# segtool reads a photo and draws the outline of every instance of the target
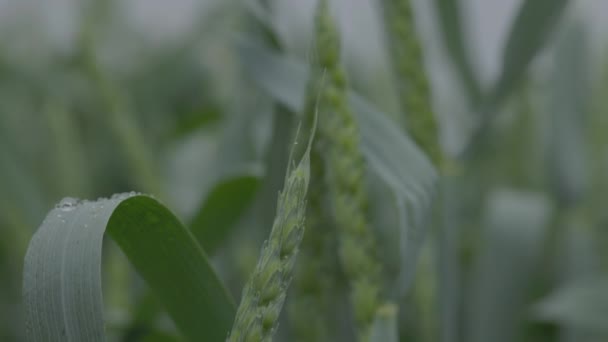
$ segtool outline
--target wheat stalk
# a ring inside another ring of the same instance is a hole
[[[316,77],[310,82],[321,82],[323,87],[319,100],[319,144],[326,170],[325,181],[327,192],[338,232],[338,251],[340,262],[349,283],[351,300],[354,310],[356,324],[360,340],[367,340],[372,322],[379,304],[380,287],[379,283],[380,265],[375,256],[375,240],[366,217],[367,207],[367,196],[364,183],[365,165],[359,146],[359,131],[352,112],[346,100],[346,80],[345,73],[340,63],[340,40],[326,0],[321,0],[317,9],[315,26],[316,50]]]
[[[425,71],[424,58],[420,41],[417,35],[412,5],[410,0],[382,0],[385,28],[391,55],[392,62],[396,75],[396,84],[401,106],[407,115],[406,120],[408,131],[414,140],[426,153],[437,166],[441,161],[442,155],[438,140],[438,129],[432,106],[429,82]]]

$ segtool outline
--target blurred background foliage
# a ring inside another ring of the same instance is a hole
[[[251,79],[248,50],[240,48],[239,41],[261,42],[303,62],[309,61],[314,1],[196,0],[165,1],[67,0],[1,0],[0,5],[0,341],[21,341],[24,335],[21,301],[21,269],[28,240],[51,208],[64,197],[95,198],[132,190],[154,194],[193,226],[236,226],[234,233],[196,232],[208,236],[215,267],[238,299],[243,281],[254,265],[261,243],[270,230],[278,188],[282,182],[295,119],[283,105]],[[554,30],[531,45],[543,44],[519,80],[505,80],[504,90],[491,89],[503,70],[516,66],[503,65],[503,50],[521,0],[422,1],[416,1],[416,22],[421,35],[444,152],[456,162],[444,175],[437,213],[420,261],[414,287],[399,301],[401,341],[605,341],[608,337],[608,214],[604,207],[608,196],[608,21],[608,5],[603,0],[569,1]],[[376,1],[343,0],[332,2],[339,17],[350,86],[392,118],[399,115]],[[116,340],[174,341],[175,331],[116,249],[109,245],[104,268],[108,330]],[[478,102],[487,93],[500,99],[483,118]],[[373,206],[392,206],[392,200],[379,197]],[[447,3],[456,3],[459,10],[437,11]],[[526,33],[531,20],[517,27]],[[216,249],[214,241],[227,241]]]

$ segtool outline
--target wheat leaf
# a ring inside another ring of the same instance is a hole
[[[501,74],[494,87],[489,101],[495,104],[500,104],[517,85],[523,77],[530,63],[543,47],[557,26],[562,13],[568,4],[568,0],[525,0],[519,10],[513,23],[503,51],[503,62]]]
[[[250,173],[227,178],[220,181],[216,184],[206,198],[200,209],[190,224],[190,228],[196,238],[206,252],[212,255],[217,249],[227,238],[244,212],[249,208],[254,198],[261,183],[262,176],[257,172],[250,172]]]
[[[191,340],[221,341],[227,336],[235,311],[234,304],[209,264],[205,254],[192,235],[169,210],[153,198],[143,195],[126,194],[91,202],[66,199],[50,212],[32,239],[25,258],[23,289],[26,318],[26,334],[29,341],[105,341],[101,279],[102,244],[105,231],[117,243],[158,298],[183,334]]]

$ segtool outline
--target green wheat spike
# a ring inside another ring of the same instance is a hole
[[[407,115],[406,120],[408,131],[414,140],[437,166],[440,162],[442,155],[438,140],[438,129],[432,106],[431,92],[428,78],[425,71],[424,58],[421,45],[416,30],[411,0],[382,0],[382,4],[385,20],[386,31],[392,62],[396,75],[396,84],[402,109]]]
[[[286,295],[287,289],[291,281],[295,262],[301,240],[305,231],[304,221],[307,191],[310,178],[310,152],[314,131],[312,131],[306,152],[298,165],[290,165],[286,177],[283,191],[279,193],[277,211],[269,239],[265,242],[256,266],[244,288],[241,300],[231,332],[227,340],[231,342],[271,341],[278,324],[278,320]]]
[[[332,247],[333,238],[331,222],[325,207],[325,189],[323,181],[326,173],[322,158],[322,147],[325,143],[317,135],[311,150],[311,180],[309,188],[306,221],[307,233],[303,239],[293,287],[293,292],[289,305],[289,317],[295,341],[304,342],[330,341],[331,307],[331,294],[335,286],[336,259],[335,251]],[[313,77],[308,85],[304,115],[305,122],[311,122],[317,119],[319,104],[325,76]]]
[[[323,143],[322,148],[323,160],[327,171],[325,178],[330,203],[338,232],[338,251],[340,262],[349,283],[351,300],[354,310],[356,326],[360,340],[366,341],[377,309],[380,303],[380,266],[376,257],[375,240],[366,216],[368,206],[364,180],[365,172],[365,165],[359,146],[359,132],[354,116],[347,103],[346,96],[346,80],[345,73],[340,63],[340,40],[326,0],[321,0],[317,9],[315,26],[316,50],[316,75],[322,79],[326,75],[327,79],[322,81],[323,87],[319,101],[319,141]]]

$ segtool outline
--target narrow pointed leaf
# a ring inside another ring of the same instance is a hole
[[[467,90],[469,98],[472,103],[476,103],[480,100],[481,94],[481,88],[478,80],[472,67],[471,61],[467,52],[467,42],[462,25],[463,13],[460,0],[434,0],[435,6],[438,13],[441,31],[446,49],[460,76]]]
[[[207,253],[212,254],[230,234],[232,228],[235,227],[242,214],[250,205],[261,183],[261,176],[253,173],[248,175],[242,175],[228,178],[217,183],[208,195],[200,209],[190,225],[192,232]]]
[[[557,26],[562,13],[568,4],[568,0],[524,0],[513,23],[503,51],[502,71],[492,91],[490,101],[494,106],[501,103],[522,79],[530,63],[543,47]]]
[[[558,199],[564,203],[573,203],[580,200],[588,189],[589,180],[586,176],[589,174],[587,157],[587,126],[590,95],[590,76],[587,38],[584,28],[580,22],[574,22],[564,30],[560,32],[554,53],[554,68],[551,74],[551,86],[550,115],[546,120],[546,124],[549,129],[549,160],[551,164],[550,173],[553,189]]]

